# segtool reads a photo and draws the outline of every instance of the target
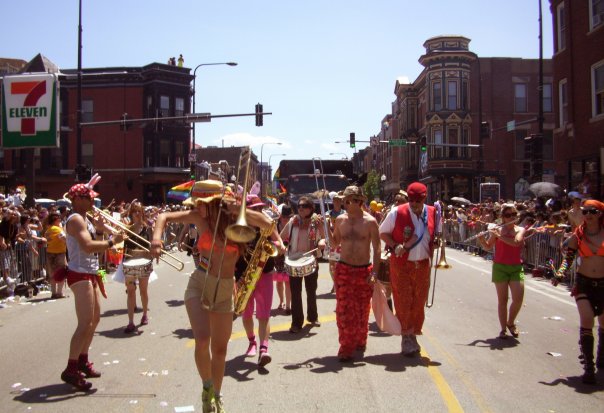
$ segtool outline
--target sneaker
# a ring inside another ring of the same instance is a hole
[[[421,352],[421,348],[417,340],[417,339],[416,335],[411,335],[411,339],[413,347],[414,352],[419,354]]]
[[[403,335],[402,340],[401,349],[404,356],[410,357],[414,355],[415,355],[416,351],[413,341],[410,335]]]
[[[78,366],[78,370],[82,373],[83,373],[86,378],[96,378],[101,377],[101,372],[98,371],[94,369],[93,364],[94,363],[88,362],[86,364]]]
[[[295,334],[300,332],[301,330],[301,328],[296,326],[291,326],[289,330],[290,333]]]
[[[224,402],[223,397],[222,395],[219,395],[215,397],[215,408],[216,406],[215,412],[218,413],[226,413],[224,409],[223,402]]]
[[[70,384],[79,390],[83,391],[87,391],[91,389],[92,383],[85,380],[84,376],[80,371],[73,373],[66,370],[61,373],[61,379],[66,383]]]
[[[257,345],[255,341],[250,341],[249,344],[248,348],[245,354],[246,357],[252,357],[256,356],[257,352]]]
[[[147,315],[143,315],[140,322],[140,325],[147,325],[149,322]]]
[[[314,320],[316,321],[310,321],[308,322],[312,325],[310,326],[317,327],[321,327],[321,324],[319,320]]]
[[[208,387],[210,388],[204,388],[202,392],[202,413],[212,413],[216,412],[216,398],[213,386]]]
[[[259,367],[263,367],[270,363],[272,360],[267,348],[263,347],[261,347],[260,353],[258,361],[258,365]]]
[[[132,333],[136,330],[136,326],[132,323],[129,323],[127,327],[124,329],[124,333],[128,334]]]

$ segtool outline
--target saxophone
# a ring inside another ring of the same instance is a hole
[[[269,257],[274,257],[278,255],[278,250],[268,239],[273,232],[276,226],[276,221],[273,221],[269,228],[264,229],[260,231],[260,237],[255,246],[245,271],[238,282],[234,300],[235,308],[234,313],[239,316],[245,309],[258,281],[262,275],[263,269]]]

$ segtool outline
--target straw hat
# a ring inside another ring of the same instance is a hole
[[[200,202],[208,203],[215,199],[222,198],[222,197],[234,200],[234,196],[229,187],[225,188],[221,182],[216,180],[204,180],[195,182],[191,190],[190,197],[183,201],[183,205],[195,207]]]

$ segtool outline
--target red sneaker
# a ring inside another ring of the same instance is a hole
[[[94,369],[93,365],[94,364],[90,362],[86,363],[86,364],[78,366],[78,370],[83,373],[86,378],[96,378],[101,377],[101,372],[98,371]]]
[[[61,379],[66,383],[70,384],[79,390],[83,391],[87,391],[91,389],[92,383],[85,380],[83,374],[79,372],[73,373],[66,370],[61,373]]]

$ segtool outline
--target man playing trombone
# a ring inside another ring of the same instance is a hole
[[[415,336],[422,334],[422,329],[425,318],[425,305],[427,301],[430,284],[431,258],[433,254],[436,224],[435,207],[426,205],[427,187],[417,181],[408,186],[407,193],[409,202],[392,208],[383,221],[379,229],[380,237],[394,253],[390,257],[390,275],[396,316],[401,325],[402,339],[402,354],[409,357],[419,354],[421,349]]]

